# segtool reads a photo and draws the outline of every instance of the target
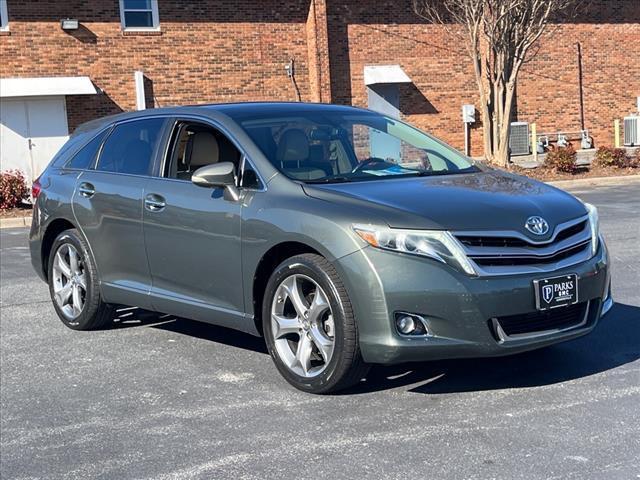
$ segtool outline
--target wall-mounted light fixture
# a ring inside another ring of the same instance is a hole
[[[73,30],[78,30],[79,26],[79,22],[77,19],[65,18],[67,19],[62,19],[60,22],[62,30],[68,31]]]

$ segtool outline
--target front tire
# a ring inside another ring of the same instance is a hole
[[[361,380],[369,369],[360,355],[357,326],[347,292],[334,267],[324,258],[315,254],[304,254],[287,259],[277,267],[271,276],[266,288],[262,310],[263,328],[268,349],[277,368],[284,378],[295,387],[306,392],[318,394],[330,393],[349,387]]]
[[[77,230],[71,229],[61,233],[53,243],[49,257],[48,272],[49,289],[55,310],[59,317],[66,326],[75,330],[91,330],[104,328],[111,323],[114,317],[115,309],[102,301],[99,288],[97,270],[87,244]]]

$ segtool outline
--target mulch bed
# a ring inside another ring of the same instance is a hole
[[[17,218],[28,217],[32,215],[32,205],[22,205],[16,208],[0,210],[0,218]]]
[[[610,167],[588,166],[581,166],[573,173],[556,172],[552,169],[541,167],[529,169],[511,165],[508,171],[543,181],[569,180],[587,178],[609,177],[616,176],[640,175],[640,168],[626,168]]]

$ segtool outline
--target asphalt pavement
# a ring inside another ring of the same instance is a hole
[[[353,478],[506,479],[640,479],[640,182],[573,189],[578,196],[600,207],[601,227],[612,253],[615,307],[589,336],[534,352],[497,359],[447,361],[374,368],[365,382],[338,396],[314,396],[295,391],[278,375],[260,339],[222,328],[133,310],[123,311],[112,329],[95,332],[73,332],[62,325],[51,306],[46,285],[37,278],[30,265],[25,228],[0,231],[0,477],[4,480],[21,478],[110,479],[232,478],[236,479]]]

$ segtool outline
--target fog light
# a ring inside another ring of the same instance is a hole
[[[415,323],[414,319],[410,316],[401,316],[397,321],[398,330],[402,333],[406,335],[411,334],[415,329]]]
[[[395,312],[395,318],[396,328],[399,333],[404,336],[424,336],[429,335],[426,321],[422,316],[404,312]]]

